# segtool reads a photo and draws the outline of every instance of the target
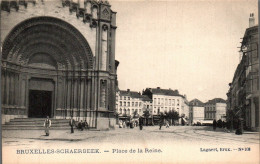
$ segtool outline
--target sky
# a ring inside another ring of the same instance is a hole
[[[117,72],[120,90],[124,90],[129,89],[133,91],[141,91],[146,88],[151,88],[160,87],[164,89],[178,89],[181,95],[186,95],[189,101],[195,98],[197,98],[204,102],[214,98],[227,98],[226,94],[229,88],[228,84],[232,81],[235,70],[239,62],[239,50],[241,39],[249,25],[249,17],[250,13],[254,13],[256,18],[256,24],[258,24],[258,20],[257,1],[248,0],[224,1],[225,0],[211,1],[207,1],[203,0],[199,1],[186,0],[178,1],[155,1],[151,0],[141,1],[126,1],[110,0],[112,10],[117,12],[116,49],[116,58],[120,63]]]

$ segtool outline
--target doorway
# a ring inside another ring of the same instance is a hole
[[[29,90],[29,117],[38,118],[46,118],[47,116],[52,117],[51,113],[52,105],[52,91],[33,90]]]

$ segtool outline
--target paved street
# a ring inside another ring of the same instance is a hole
[[[237,145],[246,144],[259,144],[259,134],[255,132],[246,132],[242,135],[235,135],[234,133],[226,132],[222,129],[217,129],[217,131],[213,131],[211,127],[197,126],[172,126],[168,128],[163,127],[160,131],[157,126],[144,126],[144,128],[141,132],[138,127],[133,129],[123,128],[116,128],[115,130],[105,131],[97,131],[93,130],[89,131],[80,131],[75,128],[75,133],[71,134],[69,130],[62,130],[50,131],[51,134],[48,137],[44,135],[44,130],[25,130],[21,131],[17,130],[5,130],[2,132],[3,142],[3,146],[10,146],[28,143],[30,145],[37,144],[37,142],[46,142],[51,144],[59,142],[62,143],[73,143],[73,141],[83,143],[93,143],[97,142],[108,143],[129,142],[137,143],[145,141],[148,142],[167,142],[178,143],[183,142],[195,144],[208,143],[210,144],[213,141],[220,144],[239,144]]]
[[[155,158],[159,160],[164,156],[168,158],[169,154],[176,159],[180,158],[179,161],[189,160],[191,153],[194,159],[206,161],[219,156],[223,159],[223,156],[232,158],[238,154],[240,155],[235,158],[238,159],[249,155],[249,153],[254,157],[260,157],[253,155],[259,153],[259,133],[246,132],[242,135],[236,135],[233,133],[224,132],[223,129],[217,129],[217,131],[212,131],[212,127],[176,126],[172,126],[166,129],[164,126],[162,130],[159,130],[158,126],[149,126],[151,127],[146,127],[141,131],[137,128],[132,129],[122,128],[116,128],[115,130],[105,131],[81,131],[75,130],[75,134],[72,134],[68,131],[61,130],[51,131],[50,136],[44,136],[44,130],[29,130],[25,131],[13,130],[7,130],[2,132],[4,150],[14,152],[21,149],[35,148],[40,149],[58,148],[62,149],[69,148],[77,148],[81,149],[84,148],[99,149],[99,152],[102,153],[102,158],[111,157],[111,154],[121,158],[122,157],[126,160],[132,160],[122,156],[123,151],[128,151],[132,148],[137,150],[139,148],[145,150],[146,147],[151,151],[149,158]],[[216,152],[203,152],[207,149],[214,149],[217,148],[219,152],[221,148],[228,148],[232,149],[232,152],[223,152],[216,154]],[[237,148],[250,148],[250,152],[246,152],[242,150],[238,152]],[[162,153],[156,152],[159,148]],[[140,156],[134,156],[136,160]],[[247,158],[248,161],[253,158]],[[61,157],[62,155],[54,157]],[[39,156],[43,158],[45,156]]]

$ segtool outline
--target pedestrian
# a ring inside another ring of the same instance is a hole
[[[139,120],[139,127],[141,131],[143,128],[143,119],[140,115]]]
[[[159,123],[159,130],[161,130],[161,128],[163,125],[164,121],[163,114],[161,112]]]
[[[46,136],[49,136],[50,132],[49,134],[49,130],[51,126],[51,119],[50,121],[49,116],[47,116],[46,120],[45,118],[44,124]]]
[[[82,120],[78,122],[78,124],[77,128],[80,130],[82,130]]]
[[[84,129],[84,124],[81,119],[80,123],[81,127],[80,125],[80,130],[83,131]]]
[[[170,121],[166,120],[166,128],[169,128],[169,122]]]
[[[73,128],[75,124],[75,122],[73,118],[71,117],[69,124],[71,128],[71,133],[74,133],[74,128]]]
[[[126,124],[124,120],[122,125],[124,129],[126,126]]]
[[[83,126],[85,129],[89,129],[89,126],[86,120],[85,120],[83,124]]]
[[[217,125],[217,123],[215,119],[213,121],[213,129],[215,132]]]

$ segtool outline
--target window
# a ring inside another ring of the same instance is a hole
[[[122,96],[120,94],[120,100],[122,100]]]
[[[134,102],[132,102],[132,106],[134,106]]]
[[[128,109],[127,112],[128,115],[130,115],[130,109]]]
[[[168,99],[166,97],[165,101],[165,105],[168,105]]]
[[[130,97],[128,97],[128,100],[130,100]]]
[[[124,102],[124,106],[126,106],[126,102]]]
[[[171,106],[172,105],[171,100],[170,98],[169,100],[169,105]]]
[[[160,105],[160,98],[158,98],[158,105]]]
[[[179,99],[177,99],[177,106],[179,106]]]
[[[130,106],[130,102],[128,102],[128,106]]]
[[[132,114],[134,114],[134,109],[132,109]]]
[[[141,107],[141,102],[139,102],[139,107]]]
[[[139,109],[139,114],[141,114],[141,109]]]
[[[172,105],[175,106],[175,99],[172,100]]]
[[[122,114],[122,109],[120,107],[120,114]]]
[[[161,103],[163,106],[164,102],[164,99],[162,97],[161,99]]]
[[[126,96],[124,96],[124,100],[126,100]]]
[[[118,96],[116,96],[116,101],[118,101]]]
[[[157,100],[158,99],[154,98],[154,104],[157,104]]]
[[[126,109],[124,109],[124,114],[126,114]]]
[[[138,102],[135,102],[135,106],[138,106]]]
[[[149,109],[149,105],[147,105],[147,109]]]
[[[122,106],[122,101],[120,101],[120,106]]]
[[[167,107],[165,107],[165,111],[167,111],[168,113]]]

